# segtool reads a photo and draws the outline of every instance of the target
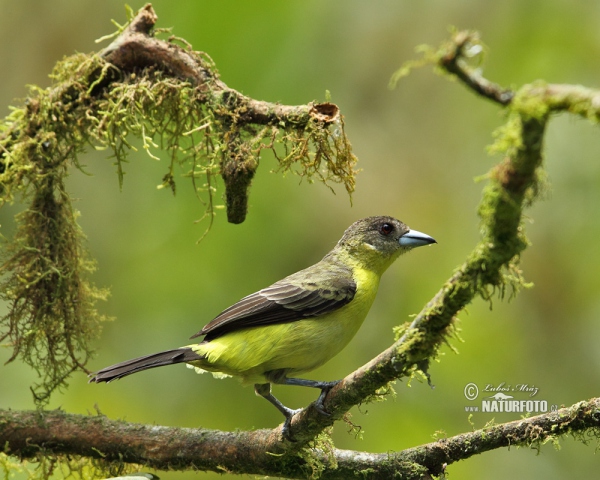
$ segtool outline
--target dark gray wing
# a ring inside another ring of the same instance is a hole
[[[232,331],[250,327],[287,323],[306,318],[320,316],[333,311],[349,303],[354,297],[356,290],[356,284],[353,279],[350,270],[346,268],[328,268],[323,271],[312,267],[288,277],[268,287],[246,297],[225,310],[191,338],[206,335],[204,341],[209,341]]]

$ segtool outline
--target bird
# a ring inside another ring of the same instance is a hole
[[[190,339],[204,337],[197,343],[133,359],[104,368],[90,376],[89,382],[109,382],[145,370],[168,365],[185,363],[200,373],[207,371],[218,377],[227,376],[237,377],[245,384],[254,384],[255,393],[272,403],[285,417],[282,433],[288,434],[292,417],[302,409],[287,408],[272,393],[272,384],[312,387],[321,390],[315,406],[323,415],[328,415],[323,405],[326,395],[340,381],[317,381],[297,377],[322,365],[339,353],[358,332],[376,296],[381,276],[399,256],[417,247],[438,243],[432,237],[411,228],[391,216],[373,216],[358,220],[348,227],[333,249],[318,262],[243,298],[219,314]]]

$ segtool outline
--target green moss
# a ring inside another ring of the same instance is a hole
[[[66,385],[66,379],[75,370],[83,368],[91,353],[88,343],[100,330],[100,323],[107,319],[98,313],[95,306],[97,301],[106,299],[108,292],[97,288],[87,280],[87,275],[95,270],[95,265],[83,247],[84,237],[76,222],[77,213],[73,211],[62,183],[51,175],[41,182],[29,208],[17,216],[19,227],[12,243],[6,246],[0,271],[5,275],[0,286],[0,298],[9,305],[8,313],[0,319],[3,330],[2,340],[9,339],[13,348],[12,360],[19,357],[34,368],[42,381],[31,388],[36,402],[41,405],[47,402],[52,391]]]
[[[322,432],[304,448],[298,453],[298,457],[302,458],[305,462],[308,473],[307,478],[314,479],[318,479],[326,469],[337,469],[337,461],[335,455],[335,447],[331,437],[332,429],[330,428]]]
[[[376,390],[373,394],[366,397],[360,404],[361,406],[376,402],[382,402],[389,398],[395,399],[397,395],[394,386],[395,381],[392,381],[381,387]]]
[[[7,454],[0,452],[0,476],[5,480],[15,477],[30,480],[64,479],[68,478],[80,480],[91,480],[125,475],[140,471],[140,465],[127,464],[120,462],[115,463],[105,462],[77,456],[57,456],[49,455],[41,449],[37,460],[33,461],[17,459]]]
[[[540,95],[536,92],[542,92],[546,91],[548,86],[546,82],[539,80],[531,84],[526,85],[518,90],[511,103],[511,110],[518,112],[521,117],[526,119],[531,118],[535,118],[541,120],[545,119],[548,115],[551,109],[551,105],[545,95]]]

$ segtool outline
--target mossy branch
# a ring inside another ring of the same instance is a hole
[[[42,456],[52,456],[67,462],[79,456],[101,461],[108,470],[118,471],[123,469],[123,464],[141,465],[156,470],[187,470],[192,469],[294,478],[307,478],[313,474],[313,461],[320,464],[319,479],[364,479],[367,471],[367,478],[387,478],[420,479],[442,474],[448,465],[497,448],[522,446],[538,450],[546,443],[557,443],[562,436],[570,435],[584,442],[600,437],[600,398],[594,398],[554,412],[492,426],[400,451],[378,454],[336,449],[325,451],[317,447],[309,450],[312,461],[302,456],[277,455],[269,449],[270,430],[232,433],[203,429],[190,429],[137,424],[111,420],[101,415],[93,416],[74,415],[59,411],[40,412],[0,410],[0,445],[4,446],[3,453],[38,462]]]
[[[247,215],[249,189],[263,150],[273,150],[281,172],[292,171],[307,179],[341,183],[350,195],[353,191],[356,159],[344,131],[343,119],[337,106],[328,102],[289,106],[255,100],[228,87],[219,77],[216,67],[206,54],[178,45],[179,39],[160,40],[153,35],[157,17],[150,5],[146,5],[122,28],[113,42],[98,54],[69,56],[57,65],[52,75],[53,85],[45,90],[32,86],[30,97],[0,124],[0,206],[17,200],[31,206],[16,218],[17,232],[12,241],[4,243],[0,268],[0,298],[8,304],[9,312],[0,319],[0,339],[13,349],[9,362],[19,358],[37,370],[42,381],[33,388],[35,402],[44,406],[53,391],[65,385],[70,372],[84,369],[91,352],[89,342],[98,335],[104,317],[96,312],[96,301],[108,295],[87,280],[95,265],[84,248],[85,238],[77,223],[77,214],[63,185],[70,169],[79,167],[78,156],[89,147],[112,150],[120,183],[122,184],[128,151],[137,149],[130,137],[135,136],[151,158],[158,159],[158,150],[167,151],[171,161],[159,187],[176,188],[175,168],[180,164],[196,189],[208,194],[207,215],[213,220],[214,176],[223,177],[228,221],[241,224]]]
[[[221,160],[212,166],[223,178],[226,190],[226,205],[229,222],[242,223],[247,213],[248,191],[257,167],[261,150],[266,148],[273,149],[284,171],[299,167],[295,172],[310,179],[316,175],[325,183],[332,181],[343,184],[350,195],[354,190],[354,166],[356,159],[352,153],[350,144],[343,131],[343,124],[339,108],[331,103],[325,103],[289,106],[252,99],[229,87],[221,81],[214,65],[207,55],[154,37],[151,32],[157,19],[151,5],[146,5],[112,44],[101,52],[101,56],[123,74],[151,68],[191,85],[195,90],[189,104],[179,106],[184,109],[197,108],[205,114],[202,130],[206,140],[205,149],[219,156]],[[283,158],[277,155],[273,139],[278,139],[289,152]],[[335,123],[341,130],[334,135],[328,128]]]
[[[435,357],[439,348],[452,330],[455,316],[477,296],[489,301],[496,291],[502,298],[508,289],[510,294],[514,294],[525,284],[518,263],[520,254],[528,245],[522,224],[524,208],[528,207],[543,186],[542,179],[543,141],[545,129],[551,113],[564,111],[578,114],[596,122],[600,115],[599,91],[571,85],[547,85],[542,82],[524,86],[514,93],[498,87],[496,93],[490,94],[493,83],[478,75],[479,81],[485,88],[474,87],[472,80],[465,83],[477,93],[495,97],[509,96],[511,100],[506,106],[509,118],[507,124],[499,130],[494,148],[505,153],[503,160],[490,171],[479,209],[481,221],[481,239],[465,261],[410,324],[398,330],[403,334],[394,344],[371,361],[346,377],[329,392],[324,404],[331,417],[323,417],[312,405],[295,416],[291,425],[291,433],[298,442],[295,447],[305,444],[344,415],[352,407],[368,400],[391,381],[412,375],[415,370],[423,370],[426,375],[429,360]],[[450,50],[460,55],[466,34],[472,43],[480,41],[474,32],[458,32],[451,41],[441,47],[435,55],[430,54],[429,59],[439,68],[445,68]],[[454,65],[464,65],[464,59],[455,59]],[[465,66],[465,77],[473,78]],[[456,66],[448,74],[455,74]]]

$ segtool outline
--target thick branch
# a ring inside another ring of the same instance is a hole
[[[109,461],[142,464],[158,470],[181,470],[194,469],[278,476],[283,475],[290,478],[306,478],[310,471],[308,463],[299,457],[274,455],[264,448],[264,439],[270,432],[263,430],[231,433],[211,430],[163,427],[110,420],[103,416],[85,416],[68,414],[60,411],[43,412],[0,410],[0,442],[4,452],[24,458],[35,459],[40,453],[56,455],[77,455]],[[429,474],[439,475],[447,465],[493,449],[517,445],[541,445],[550,438],[555,439],[564,434],[583,435],[587,430],[600,428],[600,398],[595,398],[554,412],[481,429],[398,452],[378,454],[336,449],[326,454],[318,450],[311,452],[326,467],[320,479],[364,478],[362,472],[368,470],[372,479],[385,479],[400,475],[405,479],[428,478]]]
[[[331,123],[339,118],[339,108],[334,104],[326,103],[289,106],[252,99],[229,87],[221,81],[213,66],[209,64],[205,55],[179,46],[174,43],[161,40],[152,36],[152,30],[158,18],[151,5],[147,4],[140,11],[118,38],[100,53],[102,57],[123,72],[130,72],[149,67],[153,67],[181,80],[189,81],[200,90],[212,96],[215,100],[222,101],[231,108],[235,107],[244,112],[237,121],[241,124],[246,123],[270,125],[281,121],[298,128],[312,121]]]
[[[239,131],[244,125],[283,126],[287,128],[304,130],[311,121],[325,126],[340,119],[339,109],[335,104],[327,103],[289,106],[252,99],[229,87],[220,80],[216,70],[205,54],[181,47],[173,43],[154,38],[151,34],[157,17],[151,5],[147,4],[140,11],[118,38],[101,53],[102,57],[124,73],[132,72],[151,67],[183,81],[188,81],[203,93],[198,97],[200,104],[207,104],[222,117],[222,121],[232,132],[224,134],[234,140],[227,144],[227,150],[221,163],[221,174],[226,184],[226,201],[228,220],[232,223],[242,223],[246,217],[248,201],[248,192],[258,164],[255,158],[242,148],[239,141]]]
[[[246,218],[249,188],[258,164],[256,159],[264,143],[273,142],[277,132],[286,132],[287,150],[306,149],[302,154],[292,155],[288,162],[301,164],[312,155],[322,158],[335,143],[337,159],[320,166],[321,161],[307,160],[306,164],[313,165],[323,181],[332,180],[343,183],[350,195],[353,191],[356,159],[351,153],[351,147],[343,131],[343,123],[339,109],[335,104],[310,102],[304,105],[284,105],[253,99],[229,87],[220,79],[215,66],[206,54],[176,45],[174,37],[167,41],[155,38],[152,31],[158,18],[151,5],[143,7],[110,45],[97,55],[107,63],[100,62],[91,72],[82,66],[89,57],[81,56],[77,61],[81,63],[66,79],[44,93],[46,104],[56,106],[55,117],[62,118],[65,112],[72,113],[77,105],[84,103],[88,108],[79,114],[96,119],[91,125],[85,125],[86,132],[73,137],[88,139],[88,130],[101,126],[105,120],[97,120],[97,103],[133,79],[146,79],[151,86],[171,78],[174,91],[193,87],[193,92],[179,109],[197,112],[201,120],[210,111],[208,123],[196,125],[179,134],[205,130],[215,136],[213,142],[219,143],[217,150],[223,153],[220,172],[225,180],[228,220],[233,223],[240,223]],[[33,115],[29,115],[22,121],[14,122],[0,133],[0,174],[10,166],[12,151],[21,139],[20,132],[26,132],[30,138],[40,133],[41,123],[30,120]],[[328,134],[328,125],[339,122],[342,133],[340,140],[332,140]],[[149,101],[155,103],[153,111],[160,112],[164,107],[164,97],[153,92]],[[40,99],[32,98],[29,102],[30,112],[37,113]],[[230,144],[224,139],[227,135],[244,141]],[[180,116],[171,114],[174,125]],[[159,130],[164,133],[171,125],[165,125]],[[116,103],[127,103],[126,98],[121,98]],[[79,118],[70,125],[82,123]],[[98,133],[97,138],[104,138],[103,133]],[[308,177],[316,172],[307,172]]]

